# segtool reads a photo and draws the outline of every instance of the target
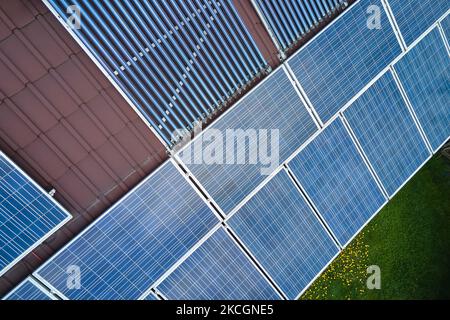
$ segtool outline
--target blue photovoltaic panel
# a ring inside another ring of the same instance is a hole
[[[444,43],[439,31],[436,28],[422,40],[401,59],[394,67],[397,73],[421,125],[424,130],[426,135],[434,150],[436,150],[450,137],[450,58],[448,54]]]
[[[450,2],[446,0],[387,0],[390,6],[403,38],[408,46],[410,45],[422,34],[438,20],[446,11],[450,9]]]
[[[232,1],[226,0],[204,1],[135,1],[131,0],[113,1],[48,0],[49,4],[55,10],[102,66],[170,147],[180,139],[172,135],[177,130],[191,130],[197,122],[206,119],[208,115],[230,101],[237,91],[245,86],[256,76],[265,72],[266,63],[252,37],[240,18]],[[74,7],[81,12],[80,29],[71,25],[77,21]]]
[[[282,162],[318,130],[314,122],[282,68],[275,72],[263,83],[208,128],[203,135],[180,154],[187,166],[223,210],[227,214],[239,203]],[[215,148],[219,161],[206,163],[201,158],[199,162],[196,157],[211,154]],[[249,144],[247,140],[238,142],[231,134],[242,136],[245,131],[258,140]],[[263,155],[268,155],[268,159],[264,159]],[[245,148],[237,148],[245,144]],[[200,142],[204,140],[203,148]],[[244,160],[240,161],[241,155]]]
[[[382,193],[340,119],[338,118],[332,123],[288,164],[290,168],[329,226],[341,245],[345,245],[372,216],[386,201]]]
[[[369,29],[367,25],[368,21],[367,9],[371,5],[377,5],[379,8],[383,8],[380,0],[361,0],[352,7],[332,24],[329,28],[315,38],[289,60],[289,64],[323,122],[327,122],[334,115],[355,95],[401,53],[401,49],[385,12],[381,9],[381,29]]]
[[[147,179],[112,208],[41,267],[35,274],[70,299],[137,299],[165,272],[218,223],[218,219],[179,172],[172,162],[168,161]],[[79,266],[81,274],[81,288],[77,290],[67,289],[67,268],[72,265]]]
[[[391,73],[387,72],[347,109],[344,114],[363,150],[389,195],[391,195],[427,160],[430,154],[406,105]]]
[[[29,277],[11,291],[8,295],[4,297],[4,300],[23,300],[21,301],[28,300],[56,300],[49,292],[33,279]]]
[[[224,229],[220,228],[209,238],[185,261],[158,286],[159,291],[170,300],[278,300],[280,297],[249,259],[231,238]]]
[[[0,276],[4,273],[26,254],[43,241],[60,227],[65,222],[71,218],[70,214],[54,201],[50,196],[19,169],[0,151]]]
[[[295,299],[299,294],[330,261],[338,253],[338,249],[332,239],[306,202],[286,172],[284,170],[280,172],[238,211],[229,219],[229,224],[234,231],[253,255],[261,264],[289,299]]]

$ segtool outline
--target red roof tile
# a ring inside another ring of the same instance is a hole
[[[0,148],[41,185],[48,190],[55,187],[56,193],[55,198],[74,215],[74,219],[53,237],[35,250],[0,279],[0,295],[15,285],[72,237],[157,167],[167,156],[164,148],[157,138],[132,109],[101,72],[39,0],[1,0],[0,5],[0,96]]]

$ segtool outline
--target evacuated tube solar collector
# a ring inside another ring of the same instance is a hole
[[[275,37],[274,41],[278,42],[280,49],[284,52],[293,46],[307,34],[318,26],[322,20],[331,15],[339,9],[348,5],[346,0],[342,0],[254,0],[252,1],[262,15],[262,19],[266,21],[269,28],[272,30]]]
[[[81,28],[73,29],[74,33],[100,64],[167,145],[170,149],[181,140],[183,134],[173,134],[180,131],[187,135],[199,122],[205,121],[212,113],[226,105],[231,98],[256,77],[266,71],[267,65],[250,34],[243,24],[232,2],[224,0],[206,1],[208,0],[134,1],[129,0],[117,1],[53,0],[46,1],[66,22],[69,17],[67,7],[75,5],[81,10]]]

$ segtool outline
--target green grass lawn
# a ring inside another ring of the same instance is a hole
[[[450,299],[450,161],[438,153],[421,169],[379,213],[303,295],[300,299]],[[381,290],[368,290],[366,284],[368,276],[366,270],[369,265],[378,265],[381,270]]]

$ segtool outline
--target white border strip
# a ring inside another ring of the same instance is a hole
[[[195,191],[210,208],[210,209],[214,211],[221,221],[226,217],[226,213],[222,209],[216,202],[214,199],[202,185],[195,176],[183,162],[179,157],[178,154],[174,154],[172,158],[177,167],[180,172],[186,179],[191,186]],[[183,169],[186,173],[182,171]]]
[[[384,9],[388,17],[390,23],[398,41],[403,52],[405,52],[407,48],[406,42],[405,42],[402,34],[392,10],[389,3],[388,4],[388,0],[381,0]]]
[[[305,106],[308,112],[318,128],[318,129],[322,128],[324,124],[323,123],[319,115],[311,102],[302,86],[300,84],[289,64],[285,63],[286,64],[282,64],[284,70],[289,79],[298,95],[299,95],[300,99]]]
[[[35,187],[49,200],[59,209],[63,212],[66,216],[61,222],[56,225],[38,240],[24,251],[18,256],[4,267],[0,272],[0,277],[2,276],[15,265],[27,255],[40,245],[58,230],[66,223],[74,217],[57,201],[52,197],[26,173],[8,157],[0,149],[0,157],[2,157],[8,162],[27,180]]]
[[[225,232],[229,233],[229,236],[237,246],[242,253],[246,256],[251,263],[258,271],[267,282],[274,290],[277,295],[283,300],[288,300],[287,296],[284,292],[274,280],[269,273],[256,258],[250,250],[238,236],[230,226],[226,225]]]
[[[293,183],[299,192],[301,196],[307,203],[311,210],[314,214],[329,236],[331,240],[332,239],[339,251],[342,251],[342,246],[332,229],[328,224],[326,220],[323,216],[319,211],[314,202],[306,192],[305,189],[296,176],[290,167],[286,165],[285,169]]]
[[[403,100],[421,136],[421,137],[425,144],[429,153],[432,154],[434,153],[432,147],[420,122],[409,98],[394,67],[395,66],[391,66],[390,71],[396,84],[397,88],[401,94]]]
[[[448,17],[444,17],[438,24],[438,28],[440,32],[443,39],[445,45],[447,49],[447,51],[450,57],[450,42],[447,38],[445,31],[442,25],[442,22]]]
[[[1,300],[8,300],[10,296],[14,294],[18,289],[27,282],[29,282],[36,287],[43,293],[48,296],[51,300],[58,300],[55,296],[39,283],[31,276],[29,276],[25,279],[8,293],[8,294],[4,296]]]
[[[192,178],[199,186],[200,184],[199,183],[193,175],[189,175],[189,171],[186,172],[188,173],[183,172],[182,165],[178,163],[177,162],[178,159],[172,158],[172,162],[179,172],[185,179],[187,182],[191,187],[209,208],[216,216],[217,217],[219,221],[223,221],[223,217],[221,216],[223,213],[219,206],[218,206],[212,198],[206,192],[207,191],[200,190],[197,187],[191,180]],[[205,198],[202,192],[205,192],[205,194],[210,198]]]
[[[365,152],[356,135],[347,120],[344,114],[340,113],[340,118],[346,130],[357,150],[362,159],[373,178],[379,189],[385,198],[389,200],[389,195],[382,182],[376,171],[369,160]]]
[[[152,126],[141,112],[112,77],[111,77],[107,71],[92,53],[74,31],[68,26],[64,20],[50,3],[46,0],[42,0],[45,5],[67,31],[100,70],[103,74],[120,94],[132,108],[136,113],[144,122],[167,150],[171,150],[168,145],[156,130]]]

